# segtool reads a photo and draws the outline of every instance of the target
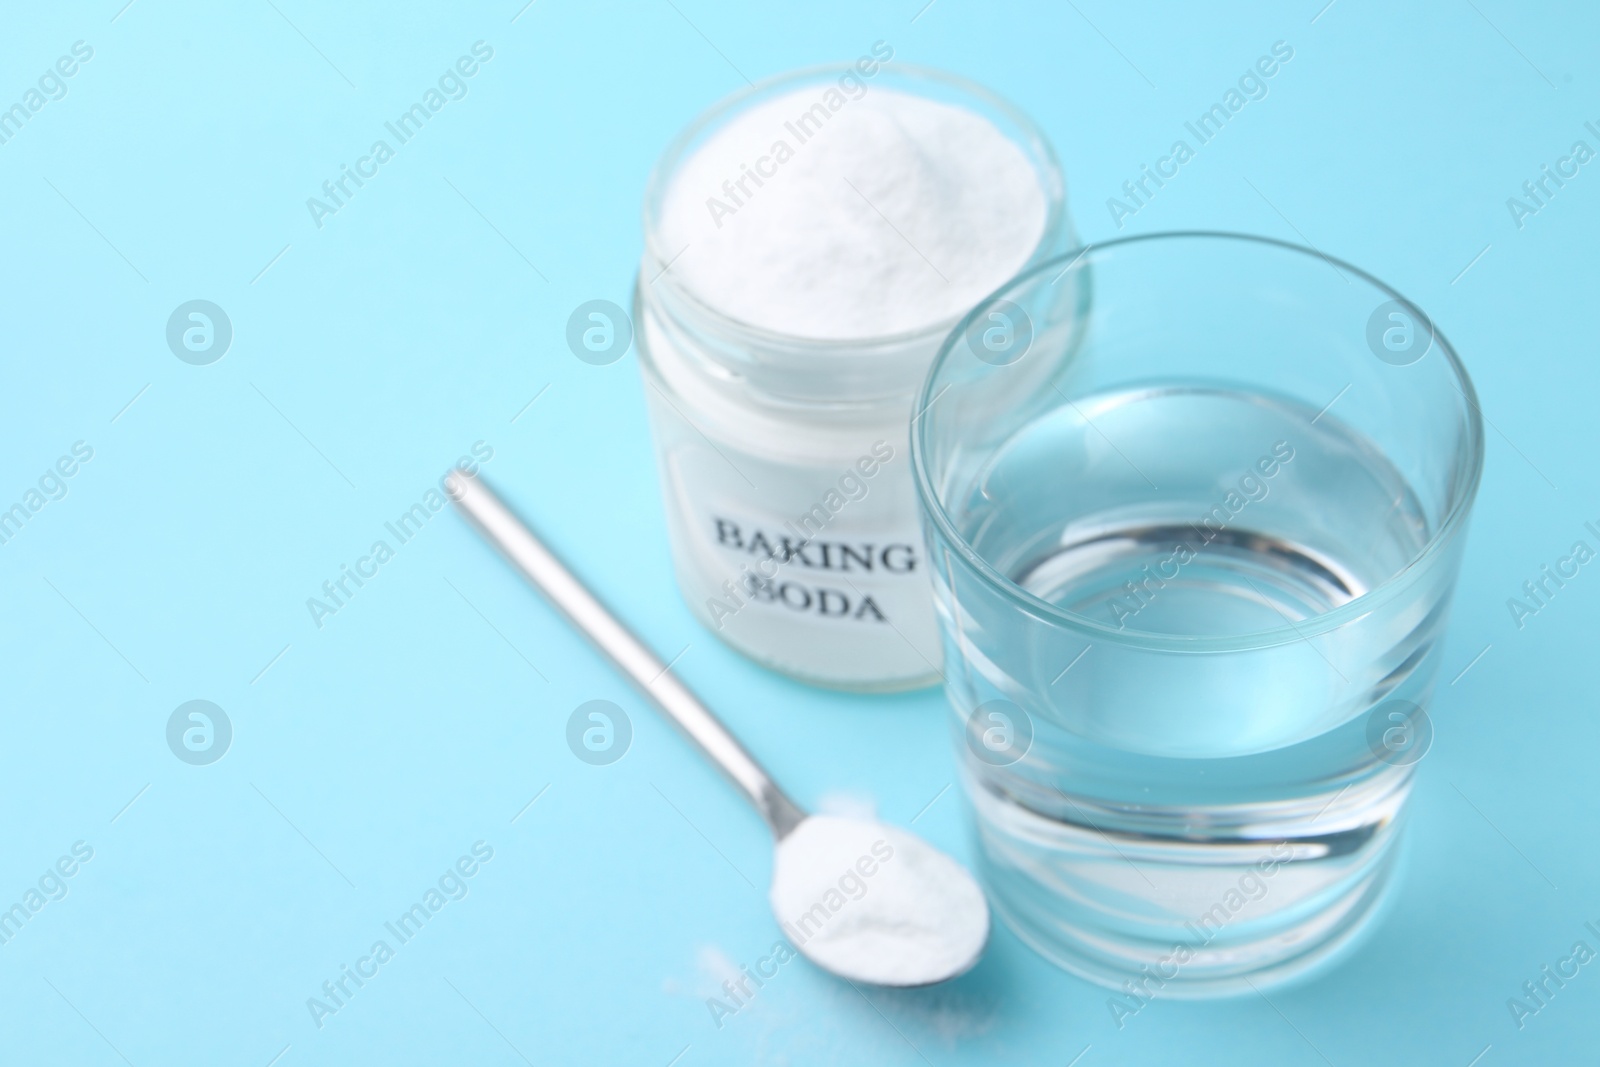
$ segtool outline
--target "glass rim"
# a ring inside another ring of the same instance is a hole
[[[1244,651],[1300,641],[1332,631],[1369,612],[1392,597],[1410,573],[1437,555],[1466,520],[1480,484],[1484,462],[1483,420],[1473,383],[1453,346],[1427,314],[1411,300],[1369,272],[1316,249],[1270,237],[1222,230],[1173,230],[1088,242],[1019,273],[981,301],[960,320],[939,348],[917,398],[911,436],[913,477],[922,511],[982,579],[1023,610],[1089,637],[1137,647],[1166,651],[1209,652]],[[957,529],[933,487],[926,455],[927,420],[920,417],[937,399],[932,393],[936,379],[970,324],[995,301],[1032,284],[1049,270],[1067,271],[1092,260],[1094,253],[1130,245],[1178,239],[1241,241],[1313,257],[1351,273],[1415,313],[1431,328],[1433,341],[1445,359],[1467,409],[1467,475],[1452,496],[1448,510],[1428,540],[1400,569],[1350,601],[1297,623],[1238,635],[1183,635],[1114,627],[1052,604],[1022,588],[987,561]]]
[[[656,160],[646,181],[641,213],[644,249],[653,266],[670,265],[673,257],[659,246],[657,209],[693,142],[706,130],[758,98],[788,84],[799,85],[857,70],[854,62],[833,62],[789,70],[757,81],[723,97],[696,115],[668,144]],[[880,72],[939,84],[980,101],[1000,114],[1024,135],[1020,142],[1038,174],[1047,209],[1043,230],[1018,276],[1031,270],[1059,235],[1066,211],[1066,181],[1058,156],[1042,129],[1023,111],[985,86],[945,70],[913,64],[880,62]],[[748,342],[806,353],[835,352],[842,344],[860,350],[885,349],[945,335],[965,312],[913,330],[851,338],[815,338],[782,332],[749,323],[708,303],[689,287],[671,276],[668,268],[647,284],[664,281],[696,314],[730,336]]]

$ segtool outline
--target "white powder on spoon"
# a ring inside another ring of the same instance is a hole
[[[769,901],[786,935],[803,954],[827,970],[853,980],[891,986],[922,986],[954,977],[968,970],[982,953],[989,931],[989,912],[982,892],[966,869],[913,834],[880,823],[828,815],[810,815],[778,844]]]
[[[958,317],[1023,267],[1045,232],[1047,196],[1026,154],[987,119],[968,109],[885,88],[871,88],[832,111],[822,104],[823,88],[813,86],[748,108],[715,132],[682,165],[665,194],[658,232],[675,277],[702,301],[737,320],[775,332],[813,339],[865,339],[932,327]]]

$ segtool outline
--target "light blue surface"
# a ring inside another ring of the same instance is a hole
[[[94,853],[0,951],[0,1061],[79,1064],[608,1063],[1163,1063],[1590,1063],[1597,1055],[1600,963],[1587,966],[1519,1031],[1505,1002],[1600,923],[1594,663],[1600,564],[1590,564],[1519,630],[1505,601],[1600,523],[1592,317],[1600,169],[1591,162],[1519,230],[1505,202],[1599,123],[1593,10],[1475,0],[1402,9],[1355,0],[1233,7],[1225,13],[1107,4],[713,4],[710,0],[362,5],[105,0],[87,5],[9,5],[0,15],[0,107],[19,99],[79,39],[94,55],[0,150],[0,304],[5,350],[0,409],[0,506],[9,506],[80,439],[94,454],[0,551],[4,816],[0,907],[18,899],[78,840]],[[356,559],[477,440],[495,449],[487,473],[618,610],[727,718],[803,803],[851,799],[965,857],[969,845],[938,693],[867,699],[814,691],[752,667],[696,625],[674,590],[636,360],[591,367],[564,346],[568,313],[593,297],[626,304],[640,245],[637,206],[651,162],[683,123],[749,78],[863,53],[882,38],[900,61],[942,66],[988,84],[1032,113],[1060,150],[1078,228],[1089,239],[1117,232],[1104,203],[1280,39],[1295,57],[1121,232],[1215,226],[1304,241],[1370,269],[1427,308],[1463,354],[1483,397],[1490,447],[1433,714],[1438,735],[1413,796],[1405,879],[1382,925],[1354,958],[1303,987],[1223,1003],[1154,1003],[1117,1030],[1101,990],[1048,967],[1002,928],[975,973],[916,994],[857,991],[795,961],[719,1029],[706,1008],[716,956],[751,964],[779,937],[762,892],[771,860],[765,831],[729,788],[447,510],[435,516],[320,630],[305,601]],[[495,51],[452,100],[319,230],[304,203],[480,39]],[[479,840],[494,857],[319,1030],[306,1005]],[[593,698],[616,700],[633,717],[633,748],[613,766],[584,765],[565,746],[566,716]],[[163,334],[174,307],[211,299],[232,318],[232,348],[209,367],[175,359]],[[191,767],[167,748],[167,717],[192,698],[224,707],[235,736],[219,763]]]

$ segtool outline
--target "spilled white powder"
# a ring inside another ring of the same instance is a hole
[[[802,953],[827,970],[853,980],[891,986],[916,986],[942,981],[967,971],[982,953],[989,931],[989,913],[982,891],[963,866],[914,835],[882,823],[827,815],[811,815],[777,845],[770,900],[784,933]]]
[[[683,163],[664,196],[659,227],[662,249],[676,278],[700,299],[730,317],[768,330],[811,339],[863,339],[928,328],[959,316],[1024,266],[1043,235],[1049,206],[1034,167],[1022,150],[986,119],[973,111],[886,88],[870,88],[854,100],[819,85],[777,97],[734,116]],[[824,97],[841,106],[830,112]]]

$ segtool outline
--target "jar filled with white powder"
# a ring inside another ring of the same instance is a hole
[[[914,398],[939,344],[962,314],[1017,272],[1071,245],[1063,178],[1051,148],[1030,120],[979,87],[944,74],[895,64],[892,49],[880,41],[856,63],[787,74],[736,94],[707,111],[668,148],[651,177],[644,206],[645,246],[635,300],[637,335],[679,584],[693,611],[720,637],[759,662],[807,681],[861,690],[909,689],[938,681],[941,655],[913,490],[908,440]]]

